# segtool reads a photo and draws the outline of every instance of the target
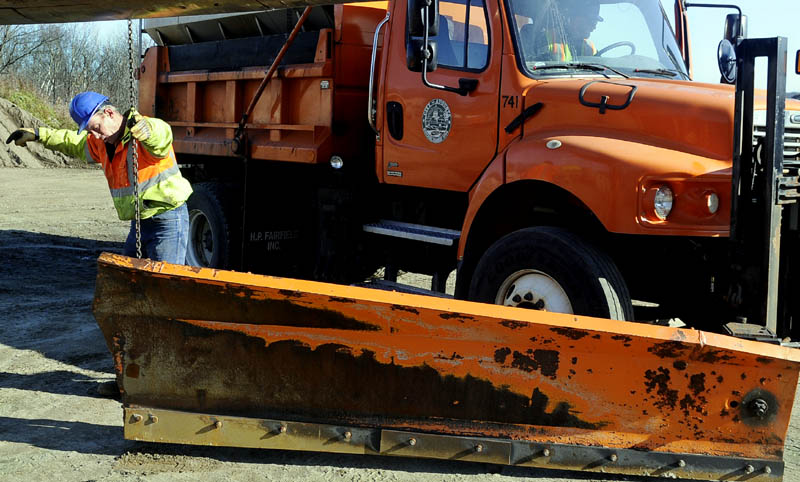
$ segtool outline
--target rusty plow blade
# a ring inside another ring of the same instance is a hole
[[[124,432],[127,439],[193,444],[289,449],[441,458],[538,467],[715,480],[782,480],[783,450],[800,369],[799,350],[696,331],[533,311],[438,298],[184,266],[105,254],[101,255],[93,311],[113,355],[124,406]]]

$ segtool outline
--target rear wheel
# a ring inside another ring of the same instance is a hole
[[[610,258],[574,234],[560,228],[548,227],[535,227],[516,231],[500,239],[491,246],[479,261],[472,279],[469,298],[476,301],[554,312],[568,313],[622,320],[633,320],[633,308],[627,287],[618,269]]]
[[[234,253],[238,247],[236,227],[239,224],[226,213],[231,212],[231,208],[225,204],[227,196],[222,185],[218,183],[210,182],[193,184],[193,193],[187,202],[189,213],[189,230],[186,263],[193,266],[220,268],[224,269],[231,268],[236,259]]]

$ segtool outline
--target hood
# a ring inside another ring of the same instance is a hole
[[[556,134],[584,135],[597,137],[618,138],[724,161],[731,161],[733,149],[734,97],[735,91],[733,86],[670,80],[633,78],[629,79],[563,78],[537,82],[525,91],[525,107],[541,101],[543,107],[538,114],[526,121],[523,136],[545,137]],[[601,108],[605,96],[607,107]],[[760,106],[765,104],[761,95]]]

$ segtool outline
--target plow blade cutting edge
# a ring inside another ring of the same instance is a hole
[[[697,331],[535,311],[321,283],[167,264],[107,254],[101,255],[93,310],[113,357],[122,394],[125,438],[145,441],[442,458],[528,466],[715,480],[782,480],[783,451],[800,369],[799,350]]]

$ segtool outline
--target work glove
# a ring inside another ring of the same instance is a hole
[[[11,133],[5,142],[8,144],[14,141],[17,146],[25,147],[27,142],[31,141],[35,141],[39,139],[38,129],[25,128],[21,128]]]
[[[135,123],[131,129],[131,135],[139,141],[144,141],[149,138],[151,133],[149,125],[144,117],[137,113],[133,113],[133,122]]]

